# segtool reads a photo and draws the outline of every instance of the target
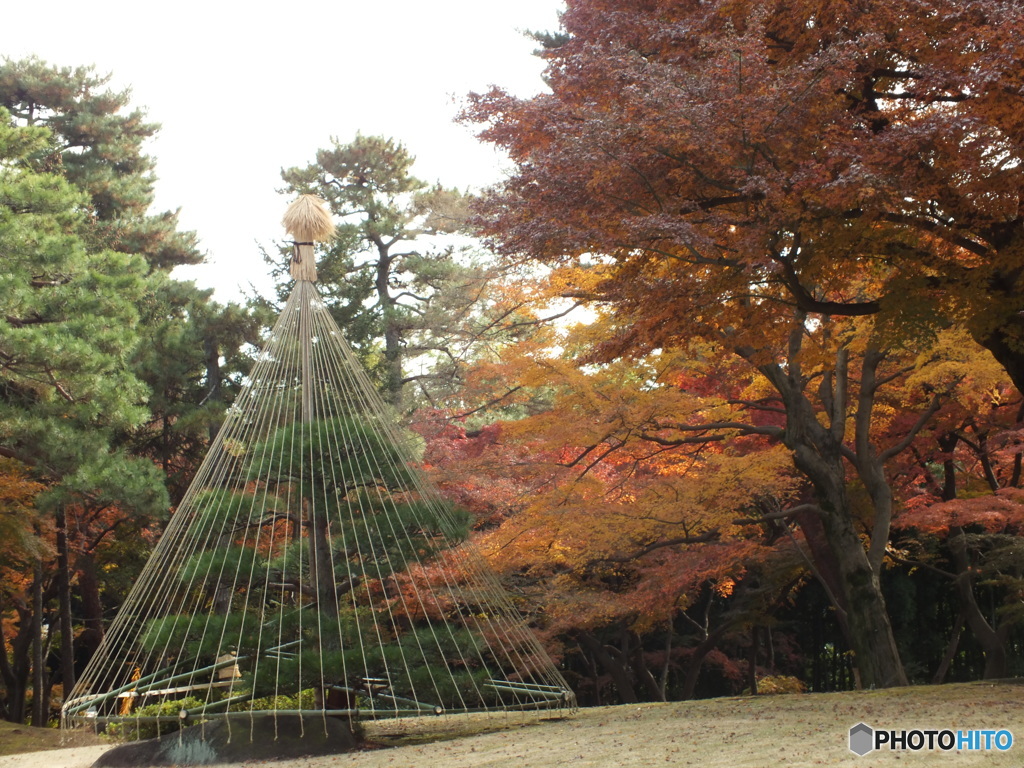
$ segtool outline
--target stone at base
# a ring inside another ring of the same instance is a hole
[[[253,760],[275,760],[347,752],[356,748],[357,742],[346,720],[329,717],[325,718],[311,714],[301,718],[297,715],[274,715],[270,713],[256,713],[251,717],[221,718],[157,738],[121,745],[106,752],[93,764],[93,768],[141,768],[145,766],[199,766]]]

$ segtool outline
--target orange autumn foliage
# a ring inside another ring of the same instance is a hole
[[[944,502],[936,502],[923,496],[915,503],[909,503],[907,510],[899,519],[898,526],[902,528],[914,528],[926,533],[946,535],[952,527],[978,526],[990,533],[1003,533],[1019,536],[1024,534],[1024,488],[1002,488],[990,494],[972,496]]]
[[[463,426],[437,421],[426,459],[449,497],[476,511],[482,522],[478,541],[489,561],[515,583],[526,584],[542,610],[549,632],[596,627],[623,621],[640,632],[686,609],[708,583],[727,591],[763,553],[758,531],[735,521],[767,496],[780,500],[793,496],[798,487],[786,449],[739,436],[737,428],[726,442],[718,435],[675,446],[660,444],[672,425],[684,419],[727,421],[740,410],[712,390],[705,377],[719,373],[721,361],[707,356],[694,361],[677,354],[652,355],[647,361],[582,368],[564,354],[538,355],[528,346],[504,354],[499,379],[520,381],[526,390],[546,390],[549,408],[520,419],[489,425],[469,435]],[[565,330],[558,347],[571,348],[596,325]]]

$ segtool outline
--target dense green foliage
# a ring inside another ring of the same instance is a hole
[[[445,504],[415,498],[410,467],[379,426],[353,417],[302,422],[277,429],[266,441],[251,446],[245,493],[205,492],[194,501],[194,536],[222,538],[223,544],[170,566],[183,612],[148,622],[141,645],[156,658],[194,670],[216,662],[228,648],[240,658],[241,684],[251,697],[294,695],[311,686],[322,690],[335,683],[353,685],[361,678],[388,678],[394,695],[413,697],[422,676],[433,672],[406,661],[432,648],[432,664],[441,665],[474,640],[468,631],[417,625],[413,608],[400,604],[404,564],[429,562],[438,541],[450,546],[465,539],[470,524],[466,515]],[[442,706],[454,706],[458,683],[452,682]],[[388,618],[380,624],[373,618],[379,610]],[[486,670],[465,670],[483,680]],[[196,617],[195,605],[207,615]]]
[[[194,235],[178,231],[174,213],[152,215],[153,161],[142,148],[157,129],[137,110],[124,113],[129,96],[104,89],[107,81],[87,69],[57,69],[32,59],[0,64],[0,249],[5,254],[0,283],[0,454],[19,462],[3,476],[8,485],[24,470],[44,486],[32,501],[40,513],[17,545],[0,552],[5,576],[0,594],[9,651],[0,661],[5,691],[3,716],[23,720],[27,689],[47,690],[56,682],[67,687],[102,636],[107,612],[117,605],[148,550],[154,529],[181,494],[248,363],[240,353],[244,342],[255,340],[260,323],[236,307],[220,307],[210,300],[211,293],[169,278],[171,267],[200,261]],[[34,723],[46,718],[46,696],[35,696]],[[59,673],[49,676],[40,659],[52,653]],[[45,649],[40,634],[44,625],[59,628]],[[84,616],[83,626],[73,624],[72,615]]]

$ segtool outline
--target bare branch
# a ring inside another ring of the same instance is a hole
[[[76,402],[75,398],[58,382],[52,370],[47,367],[46,372],[47,376],[51,384],[54,388],[67,402],[72,403]]]
[[[933,398],[929,406],[920,416],[917,421],[904,437],[905,438],[879,454],[879,461],[884,462],[900,453],[907,448],[919,433],[941,406],[941,400],[940,396],[936,394]]]
[[[661,425],[658,429],[685,432],[698,432],[705,433],[717,430],[736,430],[744,434],[759,434],[781,439],[784,433],[784,428],[768,425],[758,426],[740,422],[715,422],[698,425],[674,424]],[[677,445],[698,443],[725,439],[726,435],[704,435],[693,438],[665,438],[645,431],[639,436],[643,439],[663,445]]]
[[[20,328],[28,325],[32,325],[46,323],[47,320],[37,315],[31,318],[21,318],[10,315],[6,315],[5,319],[7,323],[16,328]]]
[[[821,514],[821,510],[818,505],[809,503],[804,503],[788,509],[775,511],[756,518],[739,518],[732,521],[734,525],[747,525],[758,524],[770,521],[784,519],[805,512],[812,512],[817,514]]]
[[[798,308],[804,311],[819,314],[850,316],[861,316],[877,314],[881,307],[880,301],[858,302],[841,302],[823,301],[816,298],[804,287],[795,268],[790,260],[778,254],[772,254],[772,259],[782,267],[782,283],[793,297]]]
[[[717,541],[720,537],[720,533],[716,528],[699,535],[678,537],[654,542],[626,556],[604,558],[594,562],[604,562],[621,563],[632,562],[660,549],[680,545],[696,544]]]
[[[501,402],[519,390],[523,388],[522,384],[510,389],[503,394],[475,408],[452,417],[453,420],[461,419],[486,409]]]

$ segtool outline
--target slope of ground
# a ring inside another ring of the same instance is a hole
[[[44,750],[48,750],[78,746],[100,745],[108,743],[103,738],[84,730],[64,734],[56,728],[35,728],[25,725],[21,725],[0,720],[0,756]]]
[[[330,756],[275,762],[260,760],[235,765],[287,768],[399,768],[411,766],[418,768],[551,768],[563,766],[638,768],[642,766],[705,766],[712,768],[851,765],[861,768],[910,764],[924,766],[1024,766],[1024,685],[1015,681],[847,693],[725,698],[703,701],[593,708],[564,719],[525,720],[515,717],[482,720],[475,716],[460,716],[390,727],[372,726],[367,729],[378,744],[398,746]],[[860,758],[848,750],[849,728],[862,721],[878,729],[1010,730],[1016,740],[1008,750],[935,752],[877,751]],[[0,768],[86,768],[98,757],[100,746],[0,757]],[[429,726],[429,734],[413,726]],[[423,735],[438,740],[422,742]]]

